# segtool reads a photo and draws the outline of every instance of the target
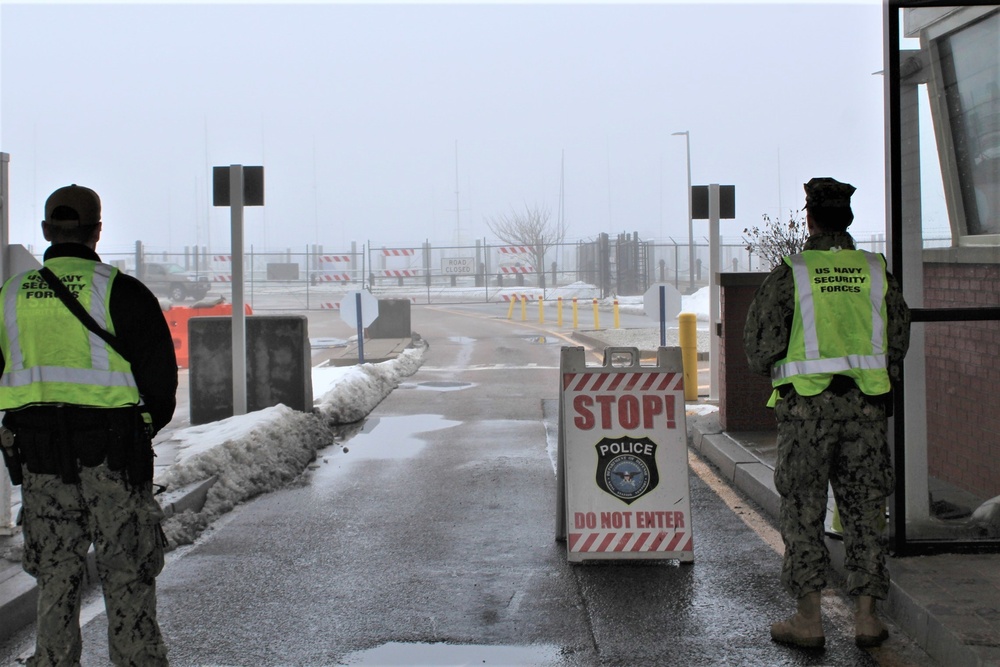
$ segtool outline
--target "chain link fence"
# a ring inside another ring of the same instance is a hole
[[[437,246],[427,242],[415,247],[351,243],[348,247],[331,250],[317,244],[279,252],[250,250],[243,255],[245,301],[256,311],[337,309],[344,294],[367,288],[376,296],[406,298],[416,304],[507,301],[524,293],[552,298],[568,287],[590,286],[599,297],[641,295],[654,284],[672,284],[683,294],[690,294],[707,285],[710,253],[708,239],[694,241],[694,266],[690,266],[689,243],[675,240],[642,241],[637,234],[600,235],[596,239],[557,244],[542,248],[476,241],[472,246]],[[137,243],[134,253],[102,254],[102,260],[146,280],[142,266],[151,264],[170,265],[176,280],[206,281],[210,288],[201,301],[232,301],[233,255],[190,246],[179,252],[154,250]],[[723,238],[719,246],[721,272],[758,272],[771,270],[739,240]],[[883,234],[858,239],[859,248],[879,252],[886,250]],[[150,285],[158,295],[184,306],[180,291]]]

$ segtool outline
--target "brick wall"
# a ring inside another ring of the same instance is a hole
[[[721,298],[720,303],[723,336],[720,341],[719,372],[720,376],[719,399],[719,416],[722,429],[735,432],[748,431],[777,430],[772,410],[765,406],[772,391],[769,377],[752,374],[747,364],[743,338],[743,330],[750,304],[757,289],[767,275],[763,273],[720,273]]]
[[[1000,392],[1000,321],[980,322],[930,323],[918,326],[926,326],[926,381],[927,385],[928,471],[931,476],[947,481],[984,499],[1000,495],[1000,410],[996,407]],[[1000,264],[925,263],[925,306],[931,308],[1000,306]]]

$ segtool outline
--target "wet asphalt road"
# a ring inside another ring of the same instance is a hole
[[[430,342],[423,367],[385,400],[354,435],[321,451],[315,465],[295,484],[236,508],[191,546],[172,553],[159,582],[160,617],[173,665],[678,665],[933,665],[897,633],[889,647],[869,653],[855,647],[848,608],[832,590],[826,597],[827,650],[820,652],[799,651],[771,643],[768,624],[787,615],[792,605],[779,584],[780,557],[740,516],[754,513],[753,505],[739,500],[735,511],[696,473],[689,476],[695,551],[694,564],[671,561],[567,563],[564,543],[555,541],[556,480],[553,464],[560,345],[568,343],[520,322],[508,322],[496,306],[492,308],[413,308],[413,329]],[[99,614],[86,626],[84,666],[106,664],[104,615]]]

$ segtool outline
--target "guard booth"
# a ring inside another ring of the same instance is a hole
[[[694,561],[682,360],[680,348],[659,347],[655,365],[642,365],[638,348],[606,348],[602,366],[587,366],[584,347],[563,347],[561,357],[557,481],[557,540],[566,542],[568,561],[643,559],[673,559],[688,563]]]

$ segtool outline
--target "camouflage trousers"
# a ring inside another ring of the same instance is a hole
[[[150,483],[138,488],[125,484],[122,472],[110,471],[105,464],[81,469],[79,484],[65,484],[58,475],[35,474],[25,470],[22,493],[24,546],[23,568],[37,580],[38,593],[36,650],[28,665],[41,666],[79,665],[83,649],[79,623],[82,589],[86,575],[86,559],[90,544],[94,545],[97,570],[101,582],[108,620],[109,655],[114,665],[153,667],[167,665],[166,650],[156,617],[155,579],[164,565],[162,532],[158,524],[164,515],[152,495]]]
[[[885,421],[790,420],[778,422],[778,449],[774,480],[781,497],[780,528],[785,547],[782,571],[782,584],[796,598],[826,588],[829,557],[824,540],[824,522],[828,501],[828,487],[832,486],[843,527],[848,592],[852,595],[869,595],[883,600],[888,594],[889,578],[885,563],[885,547],[881,527],[884,523],[885,499],[892,492],[894,475],[890,460]]]

